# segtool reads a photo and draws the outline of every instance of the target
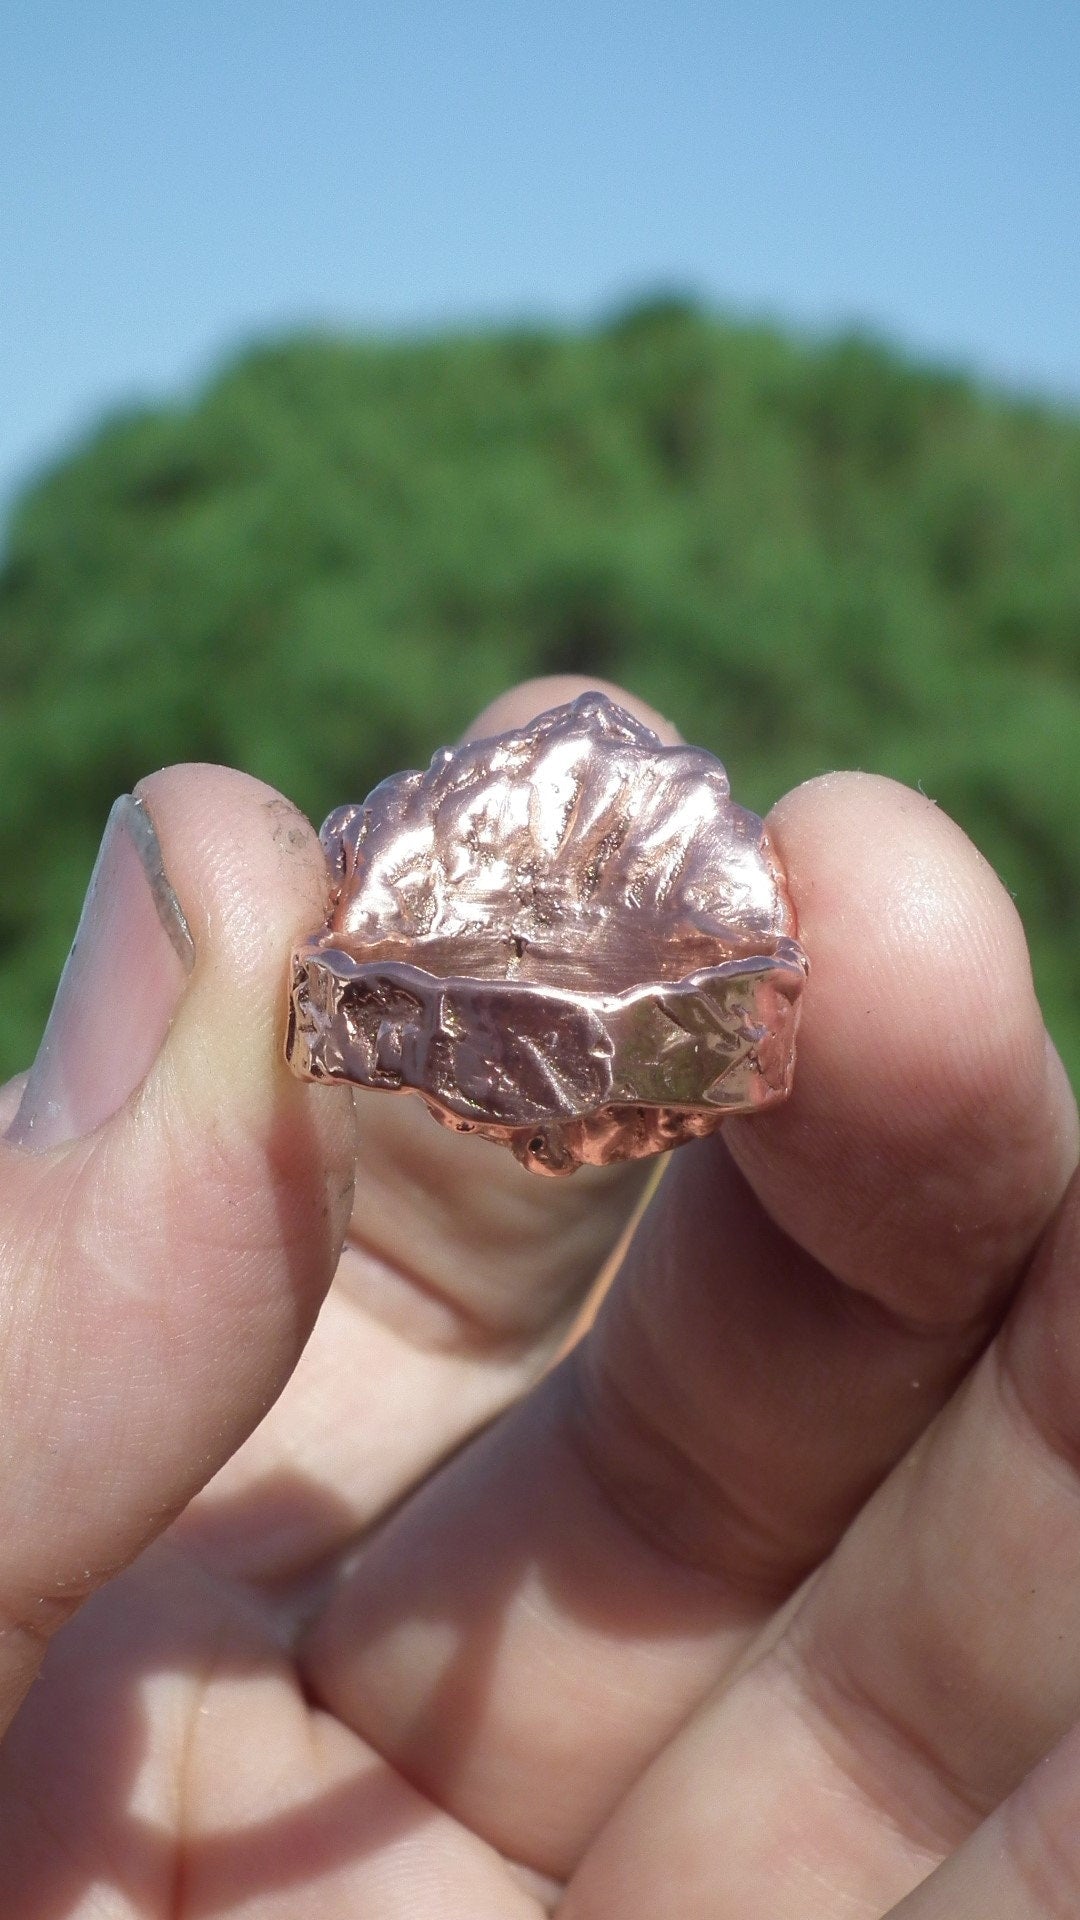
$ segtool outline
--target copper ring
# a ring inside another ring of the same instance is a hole
[[[507,1144],[526,1168],[549,1175],[654,1153],[714,1130],[728,1114],[759,1110],[785,1098],[791,1087],[799,998],[807,970],[786,882],[762,820],[732,803],[725,769],[702,748],[664,745],[651,730],[598,692],[545,712],[521,729],[438,752],[426,771],[394,774],[366,799],[332,812],[320,833],[334,882],[329,921],[293,954],[286,1053],[294,1071],[306,1078],[420,1095],[441,1124]]]

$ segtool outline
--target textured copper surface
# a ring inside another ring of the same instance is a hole
[[[338,808],[321,830],[336,887],[329,923],[293,955],[287,1054],[304,1077],[420,1094],[441,1123],[507,1143],[525,1166],[546,1174],[655,1152],[716,1127],[726,1114],[763,1107],[785,1097],[791,1085],[798,1000],[806,970],[783,877],[761,819],[733,804],[720,762],[700,748],[664,746],[653,732],[598,693],[540,715],[528,728],[438,752],[427,771],[395,774],[360,804]]]

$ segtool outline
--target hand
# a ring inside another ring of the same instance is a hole
[[[15,1134],[0,1145],[0,1620],[0,1685],[10,1729],[0,1756],[0,1913],[21,1920],[207,1915],[337,1920],[565,1920],[838,1920],[897,1909],[909,1920],[1051,1920],[1080,1906],[1076,1751],[1035,1764],[1080,1714],[1074,1571],[1080,1545],[1080,1345],[1069,1287],[1077,1268],[1076,1108],[1038,1016],[1016,914],[985,863],[931,803],[886,781],[844,774],[797,789],[773,813],[812,962],[792,1101],[675,1155],[590,1333],[550,1366],[642,1187],[641,1166],[539,1182],[487,1145],[442,1132],[411,1102],[300,1086],[280,1062],[283,954],[322,917],[326,881],[315,835],[285,802],[239,774],[181,767],[145,782],[136,836],[151,818],[194,945],[194,967],[163,882],[147,890],[127,814],[119,820],[36,1068],[6,1099]],[[477,724],[489,732],[578,689],[544,682],[509,696]]]

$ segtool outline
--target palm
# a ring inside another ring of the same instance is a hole
[[[364,1153],[351,1235],[315,1330],[283,1395],[258,1429],[158,1545],[86,1605],[53,1645],[47,1667],[0,1753],[0,1910],[34,1919],[94,1911],[102,1886],[124,1916],[262,1912],[353,1916],[390,1843],[415,1831],[417,1851],[370,1908],[373,1915],[423,1912],[413,1889],[439,1870],[462,1915],[519,1916],[539,1910],[495,1853],[380,1764],[356,1732],[309,1702],[295,1654],[298,1635],[326,1583],[328,1565],[444,1453],[525,1387],[547,1363],[643,1181],[639,1167],[549,1188],[486,1148],[481,1166],[493,1177],[476,1209],[460,1205],[460,1167],[470,1145],[437,1130],[410,1102],[363,1112]],[[428,1283],[402,1268],[406,1224]]]
[[[410,1102],[369,1101],[361,1112],[352,1238],[297,1372],[265,1421],[170,1532],[65,1628],[3,1751],[0,1910],[39,1920],[75,1914],[357,1916],[370,1920],[528,1920],[559,1898],[565,1920],[868,1918],[900,1899],[1012,1786],[1080,1708],[1080,1673],[1015,1651],[1062,1640],[1079,1525],[1073,1480],[1058,1464],[1077,1370],[1062,1331],[1066,1236],[1025,1282],[1008,1331],[974,1372],[1076,1157],[1073,1104],[1043,1051],[1012,911],[955,830],[913,795],[852,779],[793,795],[778,816],[813,960],[796,1095],[787,1110],[676,1155],[592,1332],[550,1370],[579,1302],[640,1189],[637,1170],[539,1184],[485,1146],[440,1133]],[[965,1378],[967,1382],[911,1461],[890,1472]],[[974,975],[963,963],[976,947],[993,963]]]

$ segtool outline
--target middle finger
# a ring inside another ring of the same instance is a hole
[[[437,1126],[416,1098],[356,1093],[358,1147],[352,1220],[338,1272],[295,1374],[257,1431],[186,1514],[177,1532],[220,1572],[275,1585],[300,1577],[376,1519],[431,1467],[526,1389],[552,1359],[591,1283],[627,1224],[649,1174],[642,1161],[585,1168],[571,1181],[537,1179],[501,1150]],[[523,725],[538,713],[599,685],[670,741],[675,729],[642,703],[608,683],[563,676],[527,682],[502,696],[472,723],[470,737],[483,738]]]

